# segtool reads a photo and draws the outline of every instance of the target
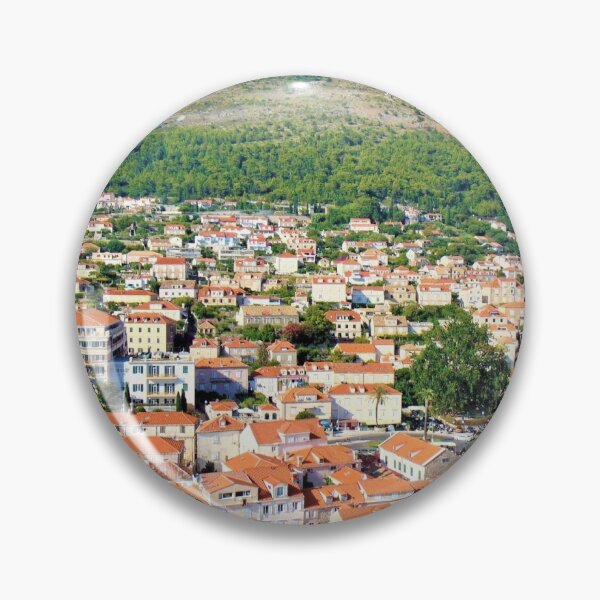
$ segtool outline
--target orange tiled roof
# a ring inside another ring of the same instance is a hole
[[[255,439],[259,445],[270,444],[277,444],[281,443],[280,434],[289,434],[308,433],[311,439],[326,439],[326,434],[316,418],[289,421],[281,420],[251,423],[249,427]]]
[[[219,358],[207,358],[199,359],[195,364],[195,368],[243,368],[247,370],[248,366],[237,358],[229,357],[221,357]]]
[[[126,323],[149,323],[149,322],[169,325],[172,324],[176,324],[176,321],[159,313],[146,312],[144,313],[131,313],[126,316]]]
[[[90,327],[101,326],[109,326],[119,322],[119,319],[108,313],[94,308],[76,310],[76,322],[77,326],[86,326]]]
[[[137,453],[144,455],[180,453],[184,447],[184,442],[158,436],[149,436],[141,434],[137,435],[124,437],[123,439],[128,446]]]
[[[346,446],[339,444],[332,444],[334,445],[316,446],[292,451],[288,453],[287,461],[290,467],[295,467],[312,468],[317,466],[345,465],[358,462],[352,449]]]
[[[291,403],[302,402],[297,397],[308,396],[315,396],[316,401],[322,402],[326,402],[330,401],[329,397],[313,387],[294,387],[287,390],[281,397],[281,403]]]
[[[401,458],[405,459],[416,464],[425,465],[443,453],[444,449],[438,446],[412,436],[400,432],[393,435],[382,443],[379,447],[390,452]]]
[[[253,468],[270,467],[285,467],[285,463],[279,459],[258,453],[246,452],[229,459],[224,464],[233,471],[242,471]]]
[[[242,431],[245,427],[245,423],[228,415],[221,415],[205,422],[200,425],[197,430],[198,433],[207,433],[231,431]]]
[[[125,412],[107,413],[107,416],[113,425],[128,425],[132,426],[139,425],[195,425],[197,422],[197,418],[184,412],[168,412],[144,412],[135,414]]]
[[[370,395],[374,393],[377,388],[381,388],[386,395],[399,395],[402,393],[389,386],[382,384],[339,384],[331,388],[329,393],[333,395],[349,395],[353,394],[360,395],[365,394]]]

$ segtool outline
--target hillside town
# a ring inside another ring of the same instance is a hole
[[[200,502],[260,521],[309,525],[348,520],[378,511],[423,489],[450,467],[481,433],[500,400],[505,384],[486,387],[477,401],[441,399],[443,359],[434,361],[455,331],[469,331],[510,374],[517,359],[524,319],[525,299],[521,260],[510,227],[500,219],[472,217],[467,228],[447,223],[441,213],[398,202],[381,222],[365,216],[351,217],[340,229],[314,228],[316,210],[327,215],[328,205],[244,202],[231,199],[206,198],[167,203],[154,197],[127,198],[106,192],[100,197],[82,244],[75,286],[77,334],[85,368],[104,411],[127,445],[158,474]],[[433,381],[424,386],[423,372]]]

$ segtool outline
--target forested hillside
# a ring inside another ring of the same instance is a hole
[[[423,210],[440,210],[448,223],[459,223],[471,215],[507,219],[503,206],[490,181],[474,159],[455,139],[412,106],[370,88],[319,80],[319,93],[309,97],[290,95],[276,88],[266,106],[258,101],[252,82],[209,97],[183,110],[149,135],[135,148],[115,173],[106,190],[131,196],[154,195],[173,201],[206,196],[259,199],[265,202],[284,200],[301,203],[345,205],[363,200],[410,202]],[[335,100],[345,110],[333,111]]]

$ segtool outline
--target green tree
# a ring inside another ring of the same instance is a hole
[[[175,407],[176,411],[181,412],[183,407],[182,402],[181,393],[178,391],[176,395]]]
[[[295,419],[297,420],[301,420],[306,419],[315,418],[314,414],[308,410],[302,410],[296,415]]]
[[[461,311],[453,316],[446,327],[436,326],[429,335],[425,349],[415,358],[411,368],[411,373],[417,395],[422,395],[426,390],[430,390],[432,397],[431,408],[436,414],[492,413],[500,401],[509,377],[509,369],[501,348],[490,345],[488,329],[474,324],[469,315]]]
[[[181,395],[181,409],[183,412],[187,412],[187,400],[185,390],[182,390]]]
[[[130,406],[131,404],[131,398],[129,384],[127,384],[125,385],[124,396],[124,400],[127,406]]]

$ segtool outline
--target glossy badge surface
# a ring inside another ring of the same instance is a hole
[[[142,140],[121,164],[100,196],[84,236],[76,279],[76,327],[82,358],[99,402],[125,444],[162,478],[202,503],[257,521],[306,525],[344,521],[371,514],[414,495],[444,473],[475,442],[499,404],[518,356],[524,313],[524,285],[519,251],[510,220],[494,187],[472,156],[442,127],[418,109],[386,93],[351,82],[322,77],[290,76],[247,82],[207,96],[176,113]]]

